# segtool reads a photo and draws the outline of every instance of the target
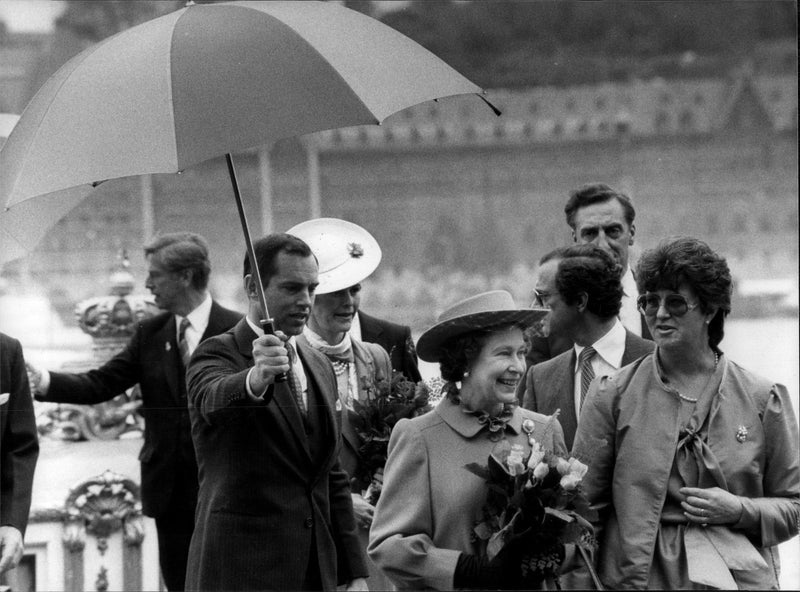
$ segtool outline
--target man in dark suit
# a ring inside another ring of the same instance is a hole
[[[16,340],[0,332],[0,574],[17,566],[23,555],[23,541],[30,509],[34,471],[39,452],[39,447],[32,401],[30,397],[29,385],[21,344]]]
[[[247,316],[228,332],[204,342],[194,354],[187,374],[192,431],[200,472],[200,488],[195,532],[191,544],[187,590],[333,590],[342,583],[352,590],[366,590],[367,571],[357,535],[347,474],[340,467],[338,458],[342,442],[334,407],[337,399],[336,377],[326,356],[296,341],[308,318],[318,280],[318,264],[306,242],[287,234],[272,234],[253,244],[268,311],[264,312],[248,257],[245,261],[243,285],[250,304]],[[272,315],[275,334],[265,333],[259,324],[267,312]],[[286,373],[288,381],[276,381],[276,376]]]
[[[622,267],[622,286],[624,292],[620,307],[619,317],[624,327],[636,335],[648,339],[652,339],[643,317],[636,308],[636,301],[638,293],[630,264],[630,247],[634,244],[635,230],[635,210],[629,196],[603,183],[591,183],[582,186],[571,193],[564,210],[567,223],[572,230],[572,237],[576,244],[593,244],[608,252]],[[530,366],[554,357],[572,347],[572,343],[563,336],[551,332],[549,338],[535,337],[527,359]]]
[[[369,343],[376,343],[382,346],[390,355],[393,370],[401,372],[407,379],[418,382],[422,379],[418,367],[418,360],[411,332],[410,327],[379,319],[358,311],[357,313],[358,325],[351,329],[351,336],[354,332],[356,338]]]
[[[623,291],[620,279],[622,266],[605,251],[593,245],[581,245],[556,250],[544,257],[536,287],[537,304],[549,308],[549,329],[568,337],[575,345],[555,358],[530,367],[519,390],[524,408],[550,415],[560,408],[559,420],[563,429],[566,445],[571,448],[577,427],[580,410],[587,388],[593,377],[608,374],[652,351],[654,344],[637,336],[623,326],[618,316]]]
[[[154,295],[156,305],[166,311],[141,323],[124,349],[100,368],[81,374],[31,371],[32,376],[37,377],[36,398],[43,401],[79,404],[95,404],[109,400],[139,383],[143,402],[140,410],[145,420],[144,444],[140,453],[143,512],[155,519],[159,543],[159,559],[163,578],[168,590],[184,590],[189,545],[193,529],[198,487],[197,464],[191,437],[185,377],[185,367],[188,357],[200,341],[226,331],[242,318],[242,314],[224,308],[212,299],[207,289],[210,271],[208,248],[204,238],[192,233],[165,234],[144,247],[149,266],[146,286]]]

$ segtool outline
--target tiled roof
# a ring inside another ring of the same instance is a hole
[[[606,84],[565,88],[543,87],[524,90],[491,90],[485,96],[503,112],[498,118],[476,98],[454,97],[415,106],[393,115],[380,126],[363,126],[319,133],[313,136],[321,149],[342,149],[385,148],[419,145],[476,145],[501,142],[516,143],[563,142],[601,140],[623,133],[638,136],[709,133],[725,127],[725,117],[749,84],[775,132],[797,129],[797,77],[772,75],[768,76],[743,76],[737,79],[678,80],[669,82],[658,79],[620,84]]]

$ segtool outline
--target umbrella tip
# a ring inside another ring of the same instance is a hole
[[[485,97],[486,91],[481,92],[483,93],[476,93],[479,98],[493,111],[496,116],[499,116],[503,113],[498,108]]]

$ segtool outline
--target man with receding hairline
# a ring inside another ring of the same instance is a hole
[[[185,376],[185,360],[201,341],[225,331],[241,318],[242,314],[225,308],[212,299],[207,289],[211,270],[208,246],[204,238],[194,233],[180,232],[158,236],[144,248],[149,271],[144,285],[152,292],[156,305],[165,311],[140,323],[135,333],[123,350],[99,368],[82,374],[51,372],[29,367],[35,397],[40,401],[80,404],[95,404],[110,400],[138,383],[142,394],[141,413],[145,420],[144,444],[140,453],[143,514],[155,518],[159,547],[159,561],[163,578],[168,590],[184,590],[188,552],[193,529],[198,487],[197,464],[191,437]]]

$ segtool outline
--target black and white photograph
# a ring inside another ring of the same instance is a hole
[[[798,8],[796,0],[0,0],[0,592],[319,590],[800,590],[800,354],[798,94]]]

